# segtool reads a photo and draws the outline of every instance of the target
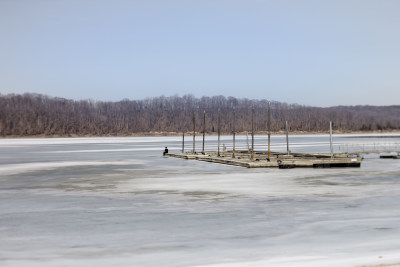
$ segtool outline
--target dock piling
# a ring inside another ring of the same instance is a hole
[[[193,152],[195,155],[195,135],[196,137],[195,132],[195,112],[193,112]]]
[[[288,123],[289,122],[285,121],[286,131],[286,135],[287,149],[287,155],[290,155],[289,144],[288,129]]]
[[[270,146],[271,130],[271,117],[270,106],[270,102],[268,102],[268,119],[267,123],[268,137],[268,154],[267,158],[269,162],[270,159]]]
[[[184,133],[184,120],[182,120],[182,153],[184,153],[184,143],[185,141],[184,138],[185,140],[184,136],[185,138]]]
[[[252,138],[252,149],[251,160],[254,160],[254,106],[252,109],[252,118],[251,122]]]
[[[235,158],[235,122],[236,112],[234,107],[233,112],[233,153],[232,157]]]
[[[220,154],[220,109],[218,109],[218,148],[217,155],[219,158]]]
[[[332,133],[332,121],[330,121],[330,148],[331,158],[334,158],[333,150],[333,146]]]
[[[203,116],[203,136],[202,151],[203,156],[205,153],[205,132],[206,126],[205,128],[206,118],[206,114],[204,109]]]

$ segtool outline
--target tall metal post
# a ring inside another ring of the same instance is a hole
[[[250,147],[249,142],[248,133],[246,130],[246,138],[247,150],[249,154],[250,152]]]
[[[184,117],[182,120],[182,153],[184,153],[184,145],[185,141],[184,128]]]
[[[251,160],[254,160],[254,106],[252,109],[252,118],[251,122],[252,138],[252,149]]]
[[[234,107],[233,114],[233,153],[232,157],[235,158],[235,136],[236,132],[234,131],[236,131],[235,126],[236,112]]]
[[[195,112],[193,112],[193,154],[195,154],[195,135],[196,137],[195,132]]]
[[[333,146],[332,131],[332,121],[330,121],[330,146],[331,158],[334,158],[333,150]]]
[[[220,108],[218,111],[218,149],[217,156],[220,156]]]
[[[202,154],[205,154],[205,133],[206,125],[205,127],[206,119],[206,114],[204,109],[203,116],[203,139],[202,150]]]
[[[285,122],[286,130],[286,135],[287,149],[287,155],[288,155],[290,154],[289,145],[288,129],[288,124],[286,120]]]
[[[268,136],[268,162],[270,159],[270,146],[271,130],[270,128],[271,124],[271,117],[270,106],[270,102],[268,102],[268,120],[267,124]]]

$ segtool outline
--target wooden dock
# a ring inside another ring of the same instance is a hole
[[[190,160],[196,160],[244,167],[251,168],[280,168],[282,169],[304,167],[313,168],[350,167],[360,167],[362,159],[361,157],[348,157],[347,154],[335,154],[333,158],[330,154],[316,154],[294,153],[289,155],[282,153],[272,152],[271,151],[269,161],[267,153],[264,152],[254,151],[254,155],[248,151],[235,151],[235,157],[233,157],[232,151],[228,151],[220,152],[218,157],[218,152],[212,151],[208,151],[204,153],[169,153],[164,155],[168,157],[173,157]]]
[[[232,132],[233,136],[232,145],[232,151],[225,151],[225,146],[223,146],[223,151],[220,151],[220,139],[221,129],[220,110],[218,110],[218,117],[217,130],[218,134],[217,151],[205,151],[206,113],[204,109],[203,116],[203,139],[201,152],[196,152],[195,142],[196,132],[196,117],[193,112],[193,148],[192,152],[185,152],[185,123],[182,121],[182,153],[169,153],[166,146],[163,156],[174,157],[190,160],[195,160],[252,168],[269,168],[273,167],[282,169],[302,167],[320,168],[343,167],[361,167],[362,158],[357,155],[352,156],[347,153],[337,154],[333,154],[332,127],[332,122],[329,122],[330,136],[330,154],[320,154],[292,153],[289,148],[289,131],[288,122],[285,120],[286,140],[286,147],[287,153],[270,152],[271,135],[271,131],[270,127],[271,119],[270,103],[268,101],[268,118],[267,122],[268,138],[268,148],[267,152],[255,151],[254,136],[255,132],[254,117],[254,107],[252,107],[251,126],[251,147],[247,139],[248,150],[242,151],[235,149],[236,145],[235,136],[236,138],[236,129],[235,124],[236,112],[233,108]]]

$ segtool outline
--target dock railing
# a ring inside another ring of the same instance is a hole
[[[388,143],[380,142],[373,142],[369,143],[346,143],[337,145],[339,151],[343,153],[354,154],[359,154],[380,153],[400,153],[400,143],[398,142],[392,142]]]

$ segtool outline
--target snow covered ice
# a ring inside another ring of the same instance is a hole
[[[110,137],[102,138],[0,139],[0,266],[266,266],[355,266],[400,263],[400,160],[379,159],[377,155],[367,155],[360,168],[306,169],[251,169],[203,162],[161,157],[165,145],[172,152],[178,152],[181,147],[181,137]],[[290,136],[292,152],[329,152],[329,136],[324,135]],[[335,150],[339,143],[380,142],[399,142],[398,138],[383,140],[374,136],[360,140],[351,135],[335,136]],[[272,136],[272,151],[286,151],[285,136]],[[256,136],[256,149],[266,149],[266,136]],[[216,137],[207,137],[206,149],[216,150]],[[246,136],[238,136],[237,147],[246,149]],[[231,136],[225,136],[221,140],[230,150]],[[186,139],[187,150],[192,149],[192,137]],[[202,140],[199,135],[196,146],[200,149]]]

